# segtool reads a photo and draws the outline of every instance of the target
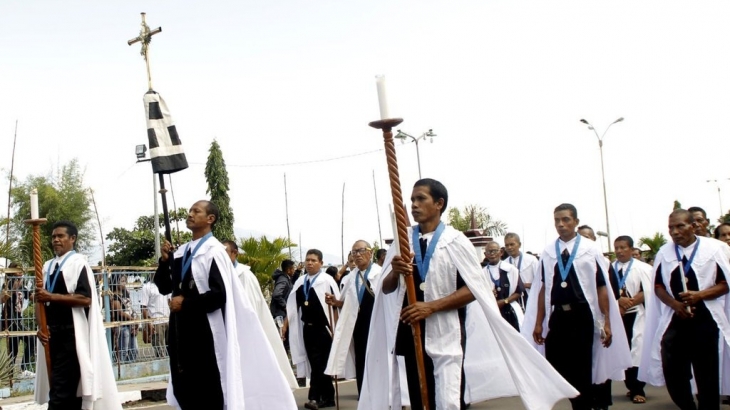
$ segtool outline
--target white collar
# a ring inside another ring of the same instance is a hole
[[[54,262],[60,262],[67,256],[72,252],[74,252],[74,250],[73,249],[69,251],[63,254],[64,255],[57,256],[54,258]]]
[[[560,249],[561,253],[566,249],[568,249],[568,252],[572,252],[572,249],[579,235],[577,232],[574,238],[567,242],[564,242],[562,239],[558,238],[559,240]]]
[[[426,239],[428,242],[434,235],[435,231],[431,231],[433,232],[425,233],[420,233],[419,231],[419,239]]]
[[[688,246],[686,247],[681,247],[683,246],[677,244],[683,255],[689,257],[699,242],[701,237],[697,236],[694,242]]]

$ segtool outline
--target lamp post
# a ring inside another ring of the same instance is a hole
[[[711,179],[713,180],[707,180],[708,183],[713,182],[716,184],[717,188],[719,202],[720,210],[720,218],[721,218],[725,215],[725,211],[722,204],[721,193],[719,182],[719,180],[715,179]]]
[[[408,134],[401,131],[402,130],[397,130],[397,134],[393,137],[400,139],[403,144],[408,137],[415,142],[417,154],[418,168],[419,175],[419,179],[421,179],[421,168],[420,159],[419,144],[418,146],[420,140],[424,140],[429,136],[431,144],[433,141],[433,137],[437,135],[433,133],[432,129],[427,130],[429,131],[423,133],[421,136],[417,137]]]
[[[602,148],[603,144],[603,140],[607,132],[613,124],[624,121],[624,117],[620,117],[609,125],[600,137],[597,131],[587,120],[583,119],[579,121],[587,125],[588,125],[588,129],[593,131],[596,136],[598,141],[601,161],[601,165],[602,179],[604,199],[604,205],[606,221],[606,230],[608,241],[608,249],[610,254],[612,251],[610,237],[609,215],[608,210],[605,178],[604,163],[603,153]]]
[[[159,260],[160,256],[159,220],[158,203],[157,197],[158,191],[157,179],[154,177],[156,176],[153,172],[153,184],[154,214],[154,218],[155,250],[155,260]],[[145,144],[135,146],[135,153],[137,157],[137,163],[151,161],[150,157],[145,159],[147,148]]]

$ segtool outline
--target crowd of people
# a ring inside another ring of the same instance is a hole
[[[580,224],[577,208],[570,204],[558,204],[552,216],[558,236],[537,256],[523,252],[518,234],[507,233],[503,245],[494,240],[485,245],[483,261],[465,235],[440,221],[449,199],[446,188],[434,179],[421,179],[413,186],[411,212],[416,224],[408,229],[411,253],[403,256],[395,246],[375,252],[367,241],[355,240],[345,267],[324,270],[322,251],[309,249],[302,264],[286,259],[272,276],[274,286],[270,301],[266,301],[251,270],[237,261],[238,249],[234,241],[218,241],[211,233],[219,214],[215,203],[200,200],[191,206],[186,223],[194,240],[176,249],[166,242],[145,303],[144,318],[155,318],[150,308],[169,303],[169,323],[161,318],[144,330],[158,346],[167,343],[170,365],[167,402],[181,409],[298,408],[291,391],[309,381],[307,410],[336,406],[336,380],[355,379],[360,409],[466,409],[473,403],[506,396],[519,396],[527,409],[551,409],[559,400],[569,399],[574,410],[608,409],[612,404],[611,381],[622,381],[627,388],[626,399],[639,405],[648,401],[644,385],[664,386],[679,409],[719,409],[722,394],[730,394],[730,308],[726,278],[730,271],[730,224],[720,224],[710,238],[706,214],[700,208],[676,209],[667,216],[670,239],[647,264],[630,236],[620,235],[614,241],[615,256],[601,253],[592,228]],[[44,265],[46,287],[36,290],[36,301],[46,304],[48,330],[40,329],[35,397],[51,409],[119,408],[109,358],[102,354],[105,341],[91,269],[73,250],[78,233],[71,222],[55,224],[52,243],[57,257]],[[121,321],[129,314],[122,277],[112,299]],[[124,348],[133,337],[121,326],[114,338]],[[51,369],[44,368],[44,346],[50,347]]]

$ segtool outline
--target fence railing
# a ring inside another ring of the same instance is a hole
[[[122,267],[107,267],[103,272],[101,267],[93,267],[94,286],[96,287],[99,305],[105,324],[109,353],[119,375],[121,365],[145,362],[167,357],[167,325],[169,317],[168,296],[161,296],[151,281],[156,268]],[[9,356],[9,365],[14,367],[14,380],[34,378],[36,367],[36,335],[37,329],[34,298],[35,286],[33,270],[7,269],[0,268],[0,287],[2,291],[0,301],[0,356]]]

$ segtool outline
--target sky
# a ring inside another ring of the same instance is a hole
[[[606,231],[599,150],[596,135],[578,120],[585,117],[601,134],[616,118],[625,117],[605,134],[603,152],[611,234],[639,237],[665,231],[673,201],[704,207],[713,221],[721,215],[720,203],[730,208],[730,174],[725,159],[730,143],[723,125],[730,109],[730,55],[728,51],[730,3],[718,1],[398,1],[142,1],[108,2],[7,0],[0,5],[0,169],[9,173],[15,121],[19,121],[14,174],[20,179],[48,172],[76,157],[85,170],[85,183],[94,190],[104,232],[120,226],[130,229],[138,216],[153,214],[153,189],[149,163],[135,164],[134,146],[147,142],[142,96],[147,90],[145,65],[138,46],[125,43],[138,35],[142,10],[150,27],[164,29],[152,39],[150,55],[153,88],[164,97],[173,116],[191,167],[171,176],[176,205],[183,208],[206,196],[204,167],[211,141],[218,140],[228,167],[236,233],[287,237],[284,174],[287,180],[289,229],[293,242],[325,251],[325,263],[340,263],[342,236],[347,250],[356,239],[377,240],[393,237],[389,213],[390,195],[382,134],[367,124],[380,118],[374,75],[385,74],[391,115],[405,119],[398,129],[417,137],[432,128],[437,137],[419,144],[422,176],[438,179],[449,189],[449,207],[479,204],[523,238],[523,248],[537,253],[556,237],[551,211],[563,201],[576,204],[581,222]],[[416,145],[396,143],[401,180],[406,201],[418,176]],[[0,204],[7,202],[7,178],[0,188]]]

